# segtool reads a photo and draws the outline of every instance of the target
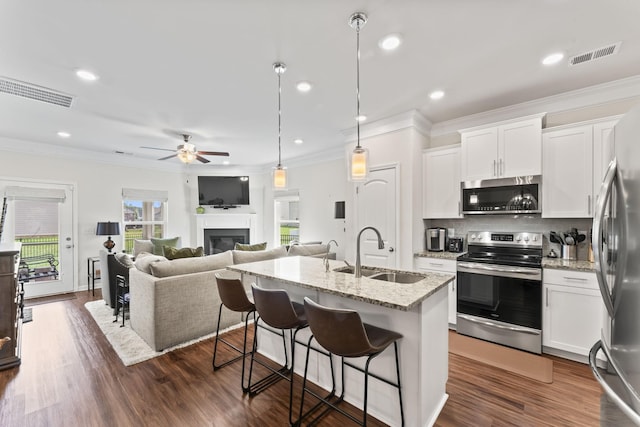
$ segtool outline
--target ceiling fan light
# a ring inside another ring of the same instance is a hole
[[[182,162],[186,164],[190,164],[192,162],[196,159],[196,154],[192,151],[188,151],[183,149],[178,152],[177,156]]]

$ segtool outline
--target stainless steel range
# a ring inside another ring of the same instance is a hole
[[[457,259],[457,332],[463,334],[539,354],[542,349],[542,266],[542,233],[520,232],[468,232],[468,252]]]

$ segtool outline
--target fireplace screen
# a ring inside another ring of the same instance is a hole
[[[208,255],[215,254],[234,249],[235,243],[248,244],[249,242],[249,229],[204,229],[205,254]]]

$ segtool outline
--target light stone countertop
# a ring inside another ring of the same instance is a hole
[[[423,251],[415,254],[414,253],[414,257],[423,257],[430,258],[443,259],[456,260],[460,256],[467,252],[466,251],[457,253],[445,251],[439,252]]]
[[[542,268],[556,269],[591,272],[595,270],[595,264],[588,261],[573,261],[560,258],[552,258],[544,257],[542,260]]]
[[[262,278],[270,279],[355,300],[404,311],[409,311],[440,289],[448,284],[454,279],[454,275],[448,274],[406,272],[412,274],[419,274],[426,277],[418,282],[410,284],[402,284],[367,278],[368,277],[355,278],[353,274],[340,273],[332,270],[346,266],[343,262],[330,260],[330,270],[326,272],[322,259],[302,256],[292,256],[277,259],[227,266],[229,270]],[[406,271],[380,268],[375,270],[402,272]]]

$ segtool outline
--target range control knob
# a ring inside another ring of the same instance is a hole
[[[527,235],[524,236],[524,241],[527,242],[529,241],[529,236]]]
[[[476,235],[474,234],[472,234],[471,237],[472,240],[475,240],[476,239]]]
[[[532,240],[535,242],[538,240],[537,235],[533,235]]]
[[[520,242],[522,239],[521,235],[517,235],[516,240],[518,242]]]

